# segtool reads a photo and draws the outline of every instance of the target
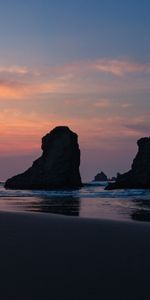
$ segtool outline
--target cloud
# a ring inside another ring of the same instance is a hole
[[[150,122],[146,121],[142,120],[144,121],[139,120],[139,121],[134,120],[136,121],[130,122],[129,123],[125,125],[127,129],[128,128],[130,130],[132,130],[140,135],[140,134],[142,135],[144,134],[150,136]]]
[[[144,135],[149,135],[150,129],[149,116],[146,117],[145,115],[128,117],[128,125],[127,122],[127,116],[119,114],[115,107],[114,113],[109,112],[108,114],[102,112],[102,115],[94,115],[92,111],[88,116],[83,116],[77,115],[74,117],[72,112],[65,115],[61,114],[64,103],[60,103],[59,108],[59,112],[53,112],[49,110],[43,111],[38,111],[34,108],[26,112],[24,109],[18,108],[0,109],[0,130],[1,142],[0,155],[6,156],[23,154],[24,155],[40,151],[41,141],[41,137],[44,135],[56,126],[62,125],[66,125],[79,134],[79,141],[81,149],[88,149],[92,152],[92,149],[106,150],[111,152],[111,150],[126,148],[130,145],[131,141],[135,143],[135,141]],[[107,99],[103,99],[102,105],[107,105]]]
[[[94,102],[94,106],[97,108],[108,108],[112,106],[113,104],[111,100],[105,99],[101,99],[98,101]]]
[[[125,59],[98,59],[96,60],[86,60],[63,65],[39,68],[34,68],[32,69],[25,66],[0,66],[0,99],[21,99],[25,97],[57,93],[59,94],[70,93],[74,94],[78,93],[82,94],[97,93],[106,94],[106,100],[108,94],[117,93],[115,92],[124,93],[128,88],[128,91],[134,91],[150,90],[149,84],[150,64],[144,64]],[[140,76],[132,78],[128,77],[129,74],[140,74]],[[96,105],[107,106],[106,101]],[[102,76],[106,73],[112,75],[112,77],[108,77]],[[144,74],[147,74],[147,78],[142,79]]]
[[[0,66],[0,74],[3,73],[13,74],[24,75],[30,73],[30,70],[25,66]]]
[[[143,64],[135,62],[130,60],[118,59],[109,59],[111,60],[105,59],[100,59],[98,60],[97,60],[92,64],[94,68],[100,72],[109,73],[118,76],[122,76],[126,74],[139,73],[150,73],[150,64]]]
[[[117,76],[122,76],[126,74],[139,73],[150,73],[150,63],[146,64],[147,63],[141,63],[127,59],[108,59],[104,58],[102,59],[84,60],[60,66],[56,66],[51,68],[47,68],[47,74],[48,72],[57,73],[64,73],[64,72],[71,75],[79,73],[86,73],[92,71],[90,72],[106,73],[111,74]]]
[[[25,95],[25,89],[26,91],[25,83],[22,83],[18,81],[11,79],[13,80],[0,79],[0,98],[3,99],[7,98],[9,99],[14,98],[12,99],[19,98]]]
[[[133,103],[124,103],[126,102],[120,104],[120,105],[123,109],[127,109],[133,107]]]

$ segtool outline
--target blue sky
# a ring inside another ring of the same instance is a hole
[[[120,57],[125,56],[135,58],[144,61],[149,61],[149,55],[150,45],[149,36],[150,20],[149,15],[150,5],[149,1],[119,0],[107,0],[103,1],[99,0],[79,0],[75,1],[71,0],[40,1],[36,0],[19,1],[14,0],[12,1],[1,1],[0,8],[0,20],[1,48],[0,50],[1,58],[8,62],[14,61],[27,64],[57,63],[70,61],[78,59],[101,57]]]
[[[149,114],[150,110],[150,42],[149,36],[150,20],[149,16],[150,4],[148,0],[139,1],[131,0],[107,0],[103,1],[99,0],[29,0],[6,0],[0,2],[0,37],[1,41],[0,52],[0,129],[1,137],[0,160],[3,166],[0,172],[0,177],[4,178],[28,167],[31,159],[39,154],[41,137],[55,126],[60,125],[68,125],[79,134],[79,140],[82,152],[82,173],[84,178],[90,179],[101,169],[107,172],[110,177],[118,171],[121,172],[127,170],[136,151],[136,140],[142,136],[149,136],[150,128]]]

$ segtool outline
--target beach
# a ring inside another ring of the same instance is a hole
[[[149,299],[149,281],[150,259],[150,224],[145,222],[118,221],[90,219],[84,219],[75,217],[57,216],[52,214],[42,213],[0,212],[0,265],[1,273],[0,277],[1,289],[0,288],[1,299],[5,300],[10,299],[20,300],[25,299],[68,299],[72,300],[89,299],[93,300],[98,299],[117,299],[121,300],[136,299],[144,300]]]

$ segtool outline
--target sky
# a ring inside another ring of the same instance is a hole
[[[141,137],[150,135],[150,40],[149,36],[150,20],[149,16],[150,6],[149,0],[41,0],[0,0],[0,134],[1,138],[0,155],[0,179],[4,180],[28,168],[41,153],[41,137],[58,125],[67,125],[78,134],[81,153],[81,172],[83,180],[90,180],[102,169],[108,176],[112,176],[119,172],[124,172],[128,170],[137,151],[136,141]]]

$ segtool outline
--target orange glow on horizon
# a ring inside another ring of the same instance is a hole
[[[136,140],[140,136],[140,132],[138,130],[125,127],[123,124],[127,120],[124,120],[120,117],[105,117],[101,119],[97,118],[92,118],[89,123],[89,119],[82,119],[78,118],[74,119],[70,118],[64,119],[54,115],[41,116],[40,114],[34,114],[32,113],[27,115],[20,112],[16,110],[6,110],[0,113],[0,130],[1,140],[0,155],[7,155],[24,154],[31,153],[36,151],[40,151],[41,143],[41,138],[55,127],[61,125],[66,125],[70,127],[70,129],[74,131],[78,134],[80,146],[84,148],[90,149],[94,148],[105,149],[114,149],[116,146],[116,141],[120,139],[120,137],[124,136],[124,139],[131,137]],[[135,119],[132,121],[133,125],[140,121]],[[141,123],[144,121],[141,119]]]
[[[93,147],[111,149],[119,143],[124,136],[124,139],[137,138],[146,132],[149,122],[149,114],[146,115],[147,110],[141,114],[140,107],[138,113],[133,111],[137,109],[135,99],[137,94],[144,92],[150,92],[149,78],[150,66],[124,59],[95,59],[97,60],[84,61],[58,66],[49,67],[33,70],[26,67],[0,67],[0,126],[1,142],[0,155],[32,152],[40,148],[41,137],[56,126],[63,125],[67,125],[79,135],[79,139],[81,146],[89,149]],[[139,76],[133,76],[143,71],[144,78]],[[99,76],[107,72],[110,76]],[[134,75],[128,77],[128,74]]]

